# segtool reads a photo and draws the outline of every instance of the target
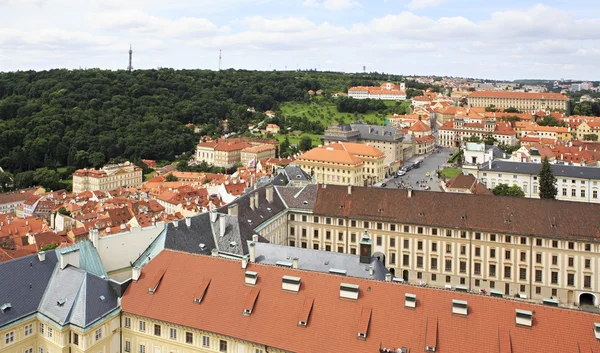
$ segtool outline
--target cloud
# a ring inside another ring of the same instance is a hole
[[[434,7],[446,2],[448,0],[412,0],[408,5],[407,3],[407,8],[411,10],[420,10],[425,8]]]
[[[401,51],[409,53],[420,52],[432,52],[437,51],[438,47],[432,43],[426,42],[419,42],[415,43],[396,43],[388,45],[388,49]]]
[[[268,19],[261,16],[255,16],[253,17],[245,18],[241,23],[247,26],[249,30],[260,31],[287,32],[292,32],[301,31],[316,27],[314,23],[305,18],[300,18],[292,17],[277,19]]]
[[[324,0],[320,1],[316,0],[304,0],[303,6],[308,7],[322,7],[329,10],[336,11],[344,10],[349,8],[356,7],[361,7],[360,2],[351,0]]]

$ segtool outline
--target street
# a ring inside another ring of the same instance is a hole
[[[438,147],[439,153],[435,153],[425,156],[416,156],[410,159],[408,162],[413,163],[419,160],[423,160],[419,168],[416,168],[409,171],[402,177],[392,177],[385,180],[386,188],[397,188],[403,182],[405,185],[410,184],[414,190],[424,190],[416,183],[425,180],[423,184],[429,186],[431,191],[441,191],[439,184],[439,179],[437,178],[435,173],[439,166],[440,170],[443,164],[447,162],[453,152],[452,149],[442,147]],[[426,173],[430,173],[430,177],[426,177]]]

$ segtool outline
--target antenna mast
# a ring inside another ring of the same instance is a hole
[[[131,72],[133,71],[132,60],[132,53],[133,53],[131,44],[130,43],[129,56],[129,64],[127,68],[128,71]]]
[[[221,69],[221,65],[222,55],[222,51],[220,48],[219,55],[219,72]]]

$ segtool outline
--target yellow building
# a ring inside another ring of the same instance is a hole
[[[264,160],[275,157],[275,147],[272,145],[260,145],[246,148],[241,151],[241,163],[245,166],[250,166],[250,162],[254,160],[252,167],[254,167],[258,161]]]
[[[134,187],[142,184],[142,169],[130,162],[126,162],[121,164],[107,165],[100,170],[88,169],[79,169],[73,173],[73,192],[94,191],[106,191],[114,189],[118,187]]]
[[[107,278],[95,249],[89,245],[81,244],[66,248],[16,259],[0,264],[0,353],[74,353],[93,352],[116,353],[120,352],[120,305],[118,297]]]
[[[570,127],[544,126],[540,126],[536,124],[533,124],[523,128],[521,132],[522,136],[536,135],[542,138],[551,139],[557,141],[568,141],[572,140],[572,135]]]
[[[385,157],[384,153],[375,147],[356,143],[340,142],[318,147],[304,153],[297,158],[296,163],[307,173],[311,175],[316,179],[317,183],[323,184],[346,185],[372,185],[384,179],[385,175],[384,163]]]
[[[584,140],[585,135],[596,135],[596,141],[600,141],[600,122],[590,121],[584,121],[578,125],[574,133],[576,138],[579,140]]]
[[[522,111],[557,110],[566,111],[568,107],[568,97],[558,93],[534,93],[518,92],[496,91],[478,91],[469,93],[468,99],[469,105],[473,107],[488,107],[493,106],[497,108],[515,108]]]

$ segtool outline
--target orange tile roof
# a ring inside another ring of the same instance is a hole
[[[271,150],[275,150],[275,147],[272,145],[258,145],[260,146],[249,147],[242,150],[242,152],[255,153],[257,153]]]
[[[326,146],[324,147],[318,147],[304,153],[298,157],[298,161],[308,161],[325,162],[347,164],[354,165],[358,165],[363,162],[360,158],[356,157],[351,153],[347,151],[338,149],[333,147]]]
[[[256,288],[245,285],[245,273],[239,261],[207,256],[164,250],[145,266],[138,281],[132,282],[122,299],[122,312],[222,335],[292,352],[379,352],[380,348],[397,349],[405,346],[409,352],[423,352],[426,344],[436,344],[435,351],[439,353],[474,352],[497,352],[502,343],[509,340],[513,352],[541,353],[554,351],[575,352],[582,346],[598,351],[600,346],[594,335],[594,323],[600,321],[595,314],[485,296],[333,275],[250,263],[246,269],[259,273]],[[359,300],[340,299],[340,283],[359,285]],[[286,275],[300,277],[301,285],[298,293],[290,293],[282,290],[282,278]],[[520,327],[515,324],[516,309],[532,311],[534,324],[530,327]],[[467,301],[468,316],[452,314],[453,299]],[[417,309],[406,309],[402,303],[407,293],[417,295]],[[243,314],[247,298],[260,290],[249,316]],[[194,302],[194,297],[210,279],[200,304]],[[155,279],[159,273],[165,273],[153,295],[147,291],[156,284]],[[314,304],[307,316],[306,303],[312,299]],[[359,331],[366,331],[366,339],[358,339]],[[308,324],[304,327],[297,324],[303,318]],[[436,330],[430,326],[437,321]]]
[[[409,128],[410,131],[417,132],[422,132],[431,131],[431,128],[424,123],[423,121],[419,120]]]
[[[539,99],[546,98],[544,99],[565,100],[569,98],[559,93],[542,93],[520,92],[496,91],[477,91],[469,93],[469,97],[497,98],[518,99]]]

